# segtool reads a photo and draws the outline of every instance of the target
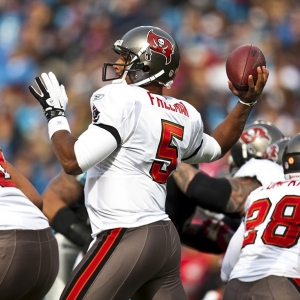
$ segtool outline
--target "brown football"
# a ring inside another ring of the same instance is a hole
[[[248,76],[252,74],[254,81],[255,85],[258,77],[257,70],[257,66],[266,66],[266,62],[265,57],[262,51],[258,47],[251,44],[246,44],[240,46],[233,50],[227,59],[226,64],[226,71],[228,79],[230,80],[235,88],[239,90],[248,90]]]

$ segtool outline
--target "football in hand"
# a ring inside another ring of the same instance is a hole
[[[244,91],[248,90],[248,80],[249,74],[253,76],[254,83],[255,85],[258,77],[257,68],[258,66],[263,67],[261,66],[266,66],[266,61],[263,53],[258,47],[251,44],[246,44],[238,47],[232,51],[227,59],[226,64],[226,71],[228,79],[232,82],[233,86],[238,90],[242,90]]]

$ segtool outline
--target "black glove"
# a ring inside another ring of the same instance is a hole
[[[33,86],[29,86],[29,89],[32,95],[38,100],[42,107],[45,115],[48,121],[53,118],[59,116],[64,116],[65,109],[68,102],[68,98],[66,94],[64,86],[60,85],[55,75],[51,72],[48,74],[42,72],[41,78],[42,76],[43,81],[38,77],[34,78],[40,90],[41,94],[36,91]]]
[[[221,220],[215,219],[213,218],[209,218],[203,222],[203,229],[202,231],[205,236],[214,242],[225,252],[228,246],[229,242],[232,237],[234,233],[234,231],[231,227],[226,224]]]
[[[92,233],[90,224],[86,222],[79,220],[75,213],[68,207],[63,207],[65,208],[60,209],[54,217],[51,226],[54,230],[62,234],[72,242],[81,247],[86,248],[90,244],[91,240],[91,233]]]

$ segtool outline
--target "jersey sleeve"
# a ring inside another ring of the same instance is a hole
[[[202,162],[211,162],[216,160],[220,158],[221,154],[221,148],[217,141],[212,137],[202,132],[195,136],[197,136],[201,135],[201,140],[200,144],[196,149],[193,154],[187,157],[182,159],[183,162],[191,164],[194,164]],[[199,136],[198,138],[198,143],[199,141]]]
[[[108,85],[98,90],[92,95],[90,105],[91,103],[92,117],[92,124],[100,127],[110,132],[116,139],[118,144],[122,143],[130,133],[131,123],[131,118],[128,117],[133,113],[135,107],[135,103],[130,96],[130,89],[127,85],[119,84],[113,85]]]

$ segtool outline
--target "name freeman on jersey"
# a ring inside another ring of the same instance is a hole
[[[175,103],[174,105],[168,104],[164,101],[161,99],[157,97],[155,97],[148,91],[147,93],[153,106],[160,107],[169,110],[173,111],[178,112],[189,117],[188,111],[184,104],[181,102]]]

